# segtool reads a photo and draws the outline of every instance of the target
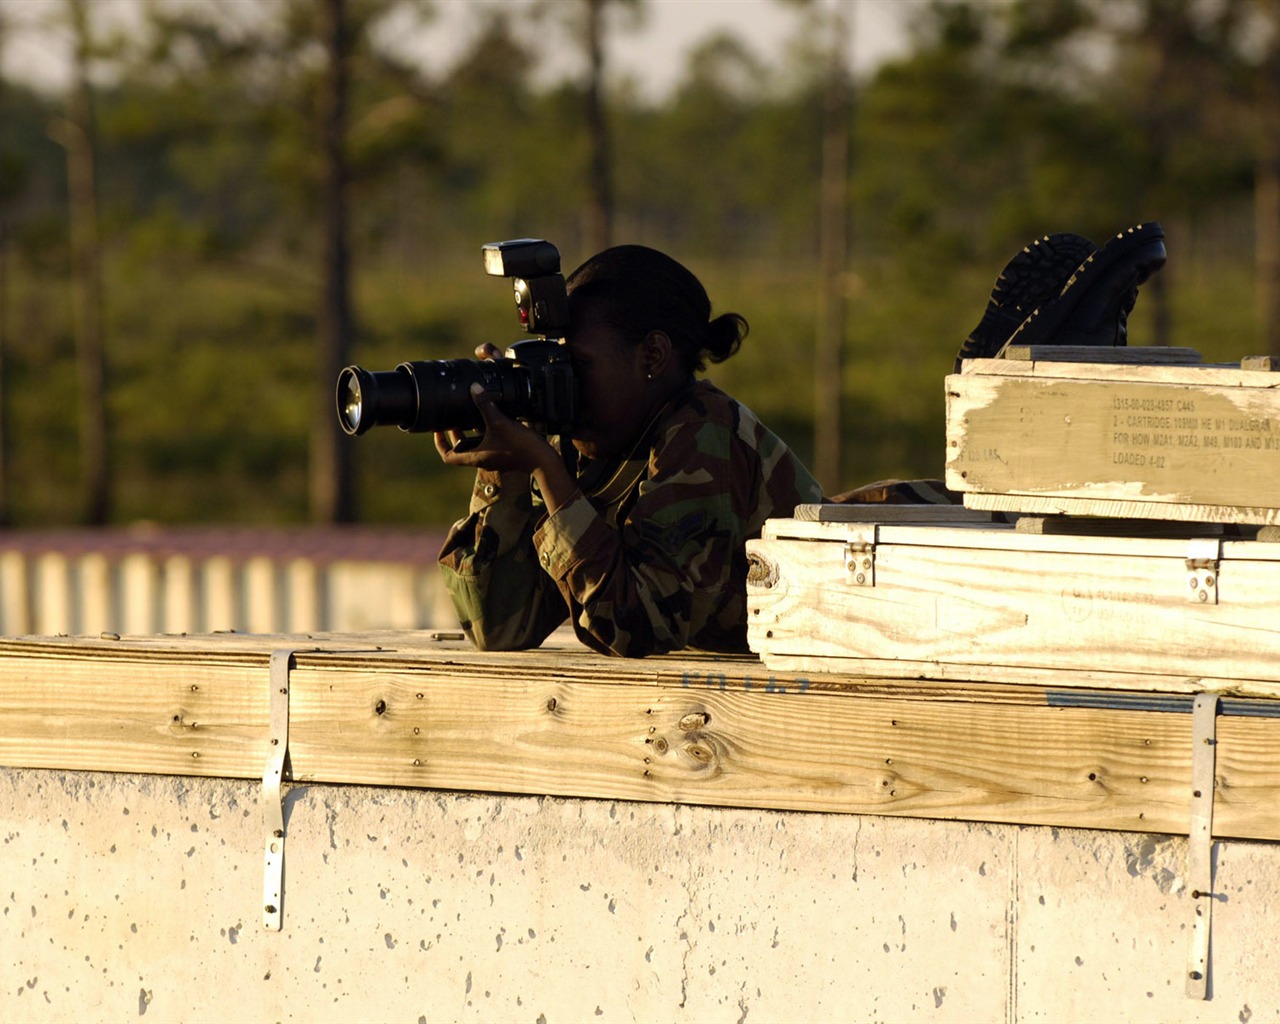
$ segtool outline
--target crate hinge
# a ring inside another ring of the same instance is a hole
[[[1216,781],[1216,722],[1221,700],[1213,694],[1197,694],[1193,704],[1192,741],[1192,792],[1188,855],[1190,894],[1195,907],[1186,985],[1189,998],[1207,999],[1211,917],[1214,898],[1213,846],[1212,837],[1214,797]]]
[[[282,924],[283,872],[285,829],[281,788],[288,749],[290,671],[296,665],[293,649],[280,649],[272,652],[270,660],[270,716],[268,754],[263,776],[264,844],[263,924],[266,929],[280,931]]]
[[[1195,538],[1189,541],[1186,560],[1187,578],[1186,598],[1193,603],[1206,604],[1218,604],[1221,541],[1217,538]]]
[[[851,541],[845,546],[844,559],[846,572],[849,583],[855,586],[875,587],[875,541]]]

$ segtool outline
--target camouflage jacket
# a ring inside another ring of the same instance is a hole
[[[821,487],[789,449],[744,406],[702,379],[660,413],[642,446],[603,486],[592,487],[587,470],[579,474],[580,490],[569,503],[548,516],[527,474],[479,471],[468,516],[453,525],[439,556],[444,578],[464,630],[481,649],[502,650],[536,647],[569,616],[578,638],[595,650],[633,658],[690,647],[714,651],[746,651],[746,539],[758,536],[765,519],[791,516],[796,504],[821,502]]]

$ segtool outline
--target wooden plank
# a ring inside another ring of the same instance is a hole
[[[874,550],[874,586],[852,584],[842,543],[762,538],[747,543],[753,571],[748,581],[749,643],[770,668],[793,670],[801,657],[806,670],[818,670],[827,658],[832,670],[912,677],[955,678],[962,674],[1005,681],[1026,679],[1025,673],[1058,673],[1060,678],[1088,674],[1089,684],[1123,688],[1211,689],[1280,697],[1280,623],[1276,619],[1275,562],[1235,558],[1230,553],[1251,542],[1224,542],[1217,603],[1194,603],[1188,591],[1187,542],[1141,538],[1044,537],[1004,531],[994,546],[995,531],[967,531],[881,526]],[[911,543],[920,534],[970,537],[968,547]]]
[[[1003,358],[1010,360],[1061,363],[1176,365],[1192,365],[1204,363],[1200,351],[1189,348],[1154,346],[1126,347],[1115,347],[1056,345],[1010,345],[1004,352]]]
[[[530,652],[488,659],[438,647],[424,651],[301,650],[290,683],[290,761],[295,781],[336,782],[988,821],[1186,833],[1191,765],[1190,715],[1160,704],[1104,706],[1077,691],[890,683],[861,676],[842,680],[773,672],[749,660],[676,656],[632,665],[581,651]],[[12,765],[256,778],[266,760],[268,670],[263,651],[282,646],[280,637],[188,640],[186,657],[161,657],[140,642],[115,647],[54,645],[44,658],[19,645],[0,644],[0,763]],[[1223,715],[1219,732],[1217,835],[1280,840],[1280,719]]]
[[[6,656],[0,662],[0,763],[9,766],[248,778],[260,776],[266,759],[268,710],[267,664],[214,664],[191,661],[142,661],[96,657],[47,659],[37,656]]]
[[[964,495],[964,506],[987,512],[1053,516],[1065,515],[1097,518],[1175,520],[1191,523],[1241,527],[1248,526],[1263,527],[1280,525],[1280,510],[1272,508],[1213,505],[1176,504],[1166,502],[1115,500],[1020,494],[984,494],[969,492]]]
[[[828,503],[796,506],[793,518],[802,521],[846,523],[871,522],[929,524],[941,524],[961,522],[988,523],[992,521],[992,515],[958,505],[851,503]]]
[[[945,379],[948,389],[961,377],[1007,377],[1059,381],[1095,381],[1109,383],[1149,383],[1188,386],[1263,388],[1277,386],[1273,378],[1268,384],[1268,370],[1253,369],[1253,364],[1208,364],[1196,366],[1166,365],[1147,363],[1091,363],[1029,362],[1001,359],[967,361],[961,374],[952,374]]]
[[[962,492],[1004,496],[1002,509],[1037,513],[1118,514],[1160,506],[1154,517],[1180,519],[1206,514],[1212,519],[1266,524],[1275,520],[1280,501],[1280,403],[1273,373],[1248,374],[1265,386],[1218,385],[1207,382],[1077,380],[1066,377],[1020,377],[977,374],[954,376],[948,383],[946,484]],[[1039,500],[1061,498],[1094,502],[1092,506],[1066,508]],[[967,507],[987,507],[966,497]],[[1025,504],[1019,495],[1038,500]]]
[[[1018,530],[1015,524],[954,523],[940,526],[871,522],[854,524],[820,523],[790,519],[767,520],[762,530],[762,539],[807,539],[826,542],[878,542],[927,547],[974,548],[1126,558],[1185,558],[1191,538],[1221,538],[1223,557],[1264,561],[1280,561],[1280,544],[1229,537],[1220,527],[1212,525],[1192,532],[1181,528],[1166,533],[1150,528],[1150,524],[1134,524],[1128,529],[1040,533]]]
[[[812,693],[795,687],[774,693],[713,688],[630,688],[621,694],[588,684],[470,678],[425,680],[412,674],[326,681],[324,670],[297,676],[300,706],[292,721],[306,739],[290,744],[295,776],[302,779],[853,813],[870,813],[1185,833],[1190,751],[1190,715],[1040,706],[913,702]],[[1219,752],[1222,786],[1233,795],[1220,820],[1222,834],[1280,835],[1280,774],[1258,767],[1251,755],[1275,754],[1280,720],[1242,719],[1239,744],[1250,752],[1238,766],[1229,743]]]
[[[1207,523],[1151,519],[1102,518],[1089,516],[1039,515],[1024,514],[1017,517],[1013,525],[1017,533],[1052,535],[1151,537],[1170,537],[1185,538],[1213,536],[1230,537],[1237,539],[1257,539],[1257,527],[1218,523]]]
[[[1207,673],[1175,676],[1127,671],[1108,671],[1100,661],[1066,671],[1056,667],[953,662],[828,654],[789,653],[783,650],[765,650],[760,657],[768,670],[784,675],[807,676],[815,688],[824,677],[842,678],[860,673],[900,683],[911,681],[943,687],[1011,686],[1017,689],[1084,687],[1111,693],[1140,693],[1185,696],[1203,692],[1218,693],[1243,699],[1276,700],[1276,685],[1269,681],[1243,680]]]

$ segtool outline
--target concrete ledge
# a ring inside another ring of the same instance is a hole
[[[1210,1000],[1190,1001],[1183,993],[1193,907],[1186,890],[1186,839],[1132,833],[590,800],[482,795],[353,786],[298,785],[288,793],[283,931],[262,929],[262,814],[258,784],[249,781],[0,768],[0,851],[6,878],[0,890],[0,1018],[9,1021],[129,1020],[792,1021],[1260,1021],[1280,1018],[1280,947],[1271,909],[1280,904],[1280,847],[1273,843],[1218,842]]]

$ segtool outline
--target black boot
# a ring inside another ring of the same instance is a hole
[[[1112,238],[1103,249],[1085,259],[1055,298],[1041,304],[1020,326],[1006,344],[1036,345],[1124,346],[1127,342],[1127,319],[1136,299],[1138,287],[1165,264],[1167,257],[1162,226],[1155,222],[1148,222],[1123,231]]]
[[[1001,351],[1008,340],[1038,307],[1058,297],[1069,280],[1086,260],[1098,253],[1098,247],[1086,237],[1070,233],[1057,233],[1044,236],[1026,246],[1011,259],[997,278],[984,316],[962,344],[955,362],[955,372],[959,372],[963,359],[993,358]]]

